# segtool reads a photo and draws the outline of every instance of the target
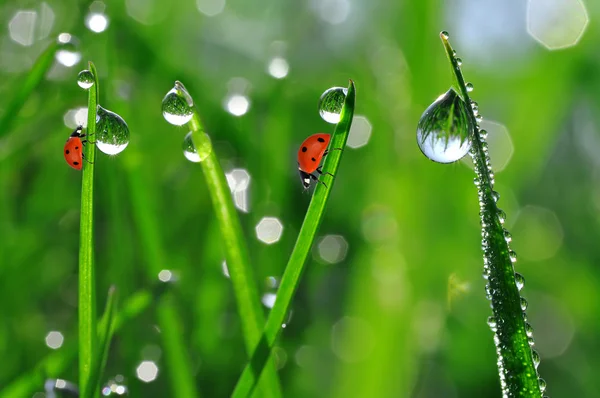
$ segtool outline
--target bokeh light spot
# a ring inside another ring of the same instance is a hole
[[[589,21],[588,13],[582,0],[529,0],[527,11],[527,31],[533,38],[550,50],[562,49],[573,46],[578,43],[586,28]]]
[[[538,261],[547,259],[553,257],[561,247],[563,242],[563,232],[561,224],[556,215],[553,211],[540,207],[528,205],[522,208],[518,214],[512,230],[514,248],[520,258],[526,259],[532,261]]]
[[[347,141],[347,146],[355,149],[366,145],[370,139],[372,127],[372,125],[365,116],[356,115],[358,116],[354,116]]]
[[[249,205],[248,194],[251,177],[247,170],[239,168],[236,168],[226,174],[226,178],[232,194],[236,208],[247,213],[249,210]]]
[[[354,363],[364,360],[371,354],[374,346],[374,334],[372,328],[367,322],[359,318],[346,316],[341,319],[332,327],[331,338],[331,346],[333,353],[345,362]]]
[[[348,244],[344,237],[340,235],[327,235],[322,238],[318,244],[318,251],[320,258],[324,261],[328,263],[333,264],[343,261],[346,256],[348,248]]]
[[[137,377],[142,381],[148,383],[153,381],[156,379],[159,370],[156,364],[152,361],[142,361],[138,366],[136,370]]]
[[[505,169],[509,163],[514,152],[514,146],[508,130],[503,124],[497,122],[486,120],[480,121],[480,129],[486,131],[487,133],[488,152],[492,163],[494,172],[499,172]],[[460,160],[471,168],[473,168],[473,163],[470,156],[466,156]]]
[[[37,17],[37,12],[33,11],[17,11],[13,17],[9,22],[8,26],[11,39],[17,43],[24,46],[31,46],[34,42],[34,34]]]
[[[226,0],[196,0],[196,5],[198,10],[203,14],[207,16],[212,17],[222,13],[224,9],[226,4]]]
[[[277,79],[281,79],[287,77],[289,70],[289,65],[286,59],[282,57],[273,57],[270,61],[268,67],[268,71],[271,76]]]
[[[247,113],[249,109],[250,105],[249,99],[245,95],[239,94],[234,94],[227,97],[225,101],[225,109],[230,113],[235,116],[241,116]]]
[[[52,331],[47,334],[45,340],[48,347],[53,349],[57,349],[61,347],[64,341],[64,337],[62,333],[58,331]]]
[[[274,217],[265,217],[260,220],[255,229],[258,239],[263,242],[267,244],[272,244],[280,240],[283,230],[283,226],[279,219]]]
[[[86,16],[85,23],[86,27],[92,31],[96,33],[100,33],[106,30],[109,24],[108,18],[105,14],[101,13],[90,13]]]

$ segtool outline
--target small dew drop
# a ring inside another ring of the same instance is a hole
[[[534,341],[533,337],[530,336],[527,338],[529,346],[532,347],[534,346]]]
[[[465,86],[468,92],[472,92],[474,88],[473,84],[469,82],[468,81]]]
[[[96,142],[99,150],[108,155],[115,155],[120,153],[128,146],[130,133],[127,124],[122,117],[115,113],[105,109],[98,105],[96,117]]]
[[[341,113],[347,94],[347,88],[339,87],[333,87],[326,90],[320,97],[318,105],[320,116],[327,122],[333,124],[339,123],[341,117]]]
[[[497,191],[493,190],[492,190],[491,194],[494,201],[497,202],[499,200],[500,196],[500,195]]]
[[[509,253],[509,257],[512,263],[515,263],[517,260],[517,255],[515,251],[511,250],[509,250],[508,255]],[[509,233],[507,239],[507,234],[505,234],[505,240],[508,239],[512,239],[510,233]],[[508,243],[508,240],[507,241]]]
[[[77,84],[82,88],[87,90],[88,89],[93,86],[94,82],[94,77],[91,71],[89,70],[82,70],[78,75],[77,80]]]
[[[193,142],[192,137],[193,132],[189,132],[184,138],[182,146],[184,155],[189,161],[197,163],[205,160],[209,156],[212,151],[212,146],[210,138],[208,135],[204,134],[205,138],[199,152],[196,148]]]
[[[478,114],[476,116],[476,120],[479,124],[483,119],[482,115]]]
[[[527,300],[523,297],[521,297],[520,300],[520,306],[523,312],[524,311],[527,309],[528,305],[528,304]]]
[[[499,209],[497,211],[497,215],[500,222],[500,223],[504,224],[504,223],[506,219],[506,214],[503,210]]]
[[[538,381],[540,390],[542,393],[545,392],[546,388],[547,388],[547,384],[545,380],[543,378],[539,378]]]
[[[519,291],[524,287],[525,280],[523,276],[520,273],[516,272],[515,273],[515,282],[517,287]]]
[[[532,356],[534,367],[537,369],[540,363],[540,357],[536,350],[532,350]]]
[[[461,58],[457,58],[455,59],[459,67],[460,66],[461,66],[463,61],[462,60]]]
[[[526,322],[525,325],[525,332],[527,336],[532,338],[533,336],[533,328],[530,324]]]
[[[474,131],[474,126],[469,118],[466,104],[452,87],[446,93],[442,95],[425,110],[418,123],[417,130],[417,144],[424,155],[431,160],[441,163],[451,163],[459,160],[466,155],[471,147],[471,138]]]
[[[449,33],[446,31],[442,31],[440,34],[440,36],[441,38],[446,40],[449,39]]]
[[[491,316],[489,316],[487,320],[487,323],[490,328],[492,331],[496,331],[497,327],[497,323],[495,317]]]
[[[193,115],[193,110],[194,102],[182,83],[176,80],[174,87],[164,96],[162,103],[162,109],[163,115],[166,121],[174,125],[180,126],[189,122]]]
[[[486,140],[487,138],[487,131],[485,130],[480,130],[479,133],[479,135],[482,140]]]

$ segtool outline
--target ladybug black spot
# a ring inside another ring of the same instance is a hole
[[[322,143],[325,142],[325,139],[321,137],[320,137],[316,140],[319,140],[317,141]]]
[[[307,147],[305,146],[302,147],[302,152],[306,152],[307,151]]]
[[[80,148],[77,146],[76,145],[75,150],[78,150]]]
[[[65,152],[67,155],[71,152],[69,150],[65,150]]]
[[[73,162],[74,165],[79,165],[79,162]]]
[[[311,158],[313,162],[316,162],[316,160],[313,156],[313,158]]]

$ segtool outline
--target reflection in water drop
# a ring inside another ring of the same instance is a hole
[[[108,155],[115,155],[120,153],[128,146],[130,133],[126,122],[117,114],[107,110],[98,105],[97,109],[96,124],[96,142],[99,150]]]
[[[197,163],[205,160],[209,156],[212,151],[212,146],[210,138],[207,134],[204,133],[204,139],[199,151],[198,151],[193,142],[192,137],[193,132],[189,132],[184,138],[182,146],[184,155],[189,161]]]
[[[424,155],[434,161],[441,163],[450,163],[459,160],[467,154],[471,146],[471,138],[474,131],[474,127],[468,115],[467,105],[452,87],[446,93],[441,96],[425,110],[420,119],[417,128],[417,142]]]
[[[174,87],[164,96],[162,103],[162,110],[164,118],[170,123],[174,125],[180,126],[189,122],[193,115],[193,108],[194,104],[193,100],[181,82],[176,81]]]
[[[81,88],[85,89],[89,89],[94,83],[94,77],[91,71],[89,70],[83,70],[78,74],[77,83]]]
[[[347,93],[347,88],[339,87],[333,87],[326,90],[320,97],[318,105],[320,115],[326,122],[334,124],[340,123],[341,113]]]

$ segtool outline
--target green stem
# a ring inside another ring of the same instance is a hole
[[[89,61],[89,70],[93,73],[94,83],[88,90],[88,113],[87,136],[88,143],[85,150],[86,161],[84,161],[82,180],[80,235],[79,272],[79,380],[81,396],[85,397],[92,396],[91,390],[92,386],[88,385],[92,371],[92,367],[96,360],[97,332],[94,256],[93,214],[94,206],[94,166],[96,147],[95,143],[96,111],[99,95],[97,71],[93,63]]]
[[[223,240],[227,264],[230,274],[240,317],[247,352],[249,356],[260,340],[265,321],[257,287],[250,263],[248,251],[234,205],[229,187],[216,155],[212,149],[209,137],[205,133],[198,112],[194,107],[193,116],[189,123],[192,133],[192,140],[196,148],[204,159],[201,163],[206,182]],[[281,396],[281,389],[273,360],[269,359],[268,371],[261,383],[261,396],[277,397]]]
[[[253,390],[257,379],[261,374],[266,360],[270,355],[276,340],[282,330],[282,326],[285,322],[290,309],[291,303],[300,281],[307,258],[324,215],[324,211],[335,179],[326,172],[336,175],[343,151],[331,150],[325,161],[323,168],[324,172],[320,178],[325,185],[318,183],[309,206],[295,246],[284,272],[277,294],[277,298],[268,318],[262,339],[253,352],[251,360],[246,366],[236,386],[232,396],[236,398],[247,397]],[[352,121],[355,103],[355,88],[354,83],[350,81],[344,105],[342,109],[340,121],[337,125],[331,140],[330,149],[345,148]]]
[[[508,397],[542,397],[541,384],[545,387],[545,382],[539,378],[533,357],[538,355],[529,346],[527,331],[526,316],[521,307],[521,298],[515,277],[513,263],[514,253],[510,250],[503,225],[505,215],[498,209],[496,202],[498,195],[493,189],[494,181],[484,133],[480,131],[464,79],[454,51],[448,41],[448,33],[442,32],[440,36],[449,59],[461,94],[468,107],[471,122],[475,127],[471,151],[475,169],[480,205],[485,265],[484,269],[488,284],[487,289],[491,297],[493,317],[488,321],[495,331],[495,341],[497,350],[499,371],[503,396]]]

